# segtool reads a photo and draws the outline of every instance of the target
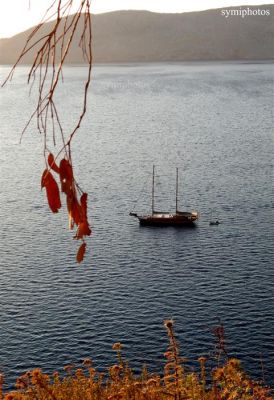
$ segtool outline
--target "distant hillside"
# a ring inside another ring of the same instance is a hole
[[[221,9],[210,10],[198,12],[175,14],[162,14],[145,11],[120,11],[96,15],[93,15],[93,53],[95,62],[141,62],[174,61],[209,60],[226,60],[249,59],[255,60],[266,59],[274,59],[274,5],[254,6],[249,9],[268,9],[270,15],[266,16],[230,16],[226,19],[221,13]],[[11,38],[0,40],[0,64],[12,64],[22,48],[30,29]],[[78,47],[79,33],[69,54],[68,63],[82,63],[81,51]],[[29,63],[34,58],[31,54],[24,58],[24,63]],[[48,23],[43,29],[45,33],[53,23]],[[249,7],[243,5],[241,9]]]

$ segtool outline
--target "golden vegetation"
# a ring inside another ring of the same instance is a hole
[[[9,400],[173,400],[268,400],[272,399],[269,389],[252,380],[244,373],[238,360],[234,359],[227,359],[222,366],[215,368],[208,372],[206,366],[207,359],[203,356],[198,359],[200,367],[198,372],[186,373],[183,360],[179,355],[179,347],[174,335],[172,319],[165,322],[169,338],[169,346],[165,354],[166,362],[162,375],[150,374],[145,367],[140,375],[136,377],[122,356],[122,345],[118,343],[112,345],[117,354],[117,364],[110,366],[107,374],[98,373],[92,366],[92,361],[88,359],[84,360],[82,368],[77,369],[71,365],[65,366],[65,376],[61,377],[56,371],[51,377],[38,368],[18,378],[16,384],[17,390],[3,395],[0,388],[0,399]],[[0,378],[1,387],[4,379]]]

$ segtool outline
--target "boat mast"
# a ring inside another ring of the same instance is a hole
[[[155,167],[153,164],[153,168],[152,183],[152,214],[154,214],[154,193],[155,177]]]
[[[176,215],[178,211],[178,168],[176,168]]]

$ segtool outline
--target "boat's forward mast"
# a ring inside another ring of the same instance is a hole
[[[154,214],[155,206],[155,197],[154,199],[155,195],[155,165],[153,165],[152,178],[152,215]]]
[[[176,214],[178,213],[178,168],[176,168],[176,189],[175,200]]]
[[[152,196],[151,200],[152,216],[155,212],[155,165],[153,165],[152,176]],[[179,187],[179,171],[177,167],[176,170],[176,183],[175,200],[175,204],[176,214],[177,214],[179,210],[178,207]]]

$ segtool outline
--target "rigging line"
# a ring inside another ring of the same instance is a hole
[[[144,191],[145,187],[146,186],[147,186],[148,179],[152,177],[149,175],[148,174],[147,178],[144,183],[138,197],[137,198],[133,203],[133,206],[132,210],[134,213],[135,209],[135,208],[140,198]]]

